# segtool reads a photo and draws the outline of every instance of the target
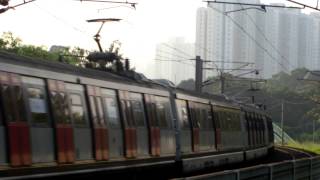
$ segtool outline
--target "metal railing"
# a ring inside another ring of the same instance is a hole
[[[285,161],[277,163],[268,164],[262,165],[246,168],[221,172],[191,177],[184,178],[180,178],[177,180],[320,180],[320,157],[313,157],[311,158],[306,158],[297,160]]]

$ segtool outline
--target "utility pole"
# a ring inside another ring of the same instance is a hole
[[[282,131],[280,132],[282,132],[281,137],[281,143],[283,147],[284,143],[284,100],[282,100],[281,111],[281,127]]]
[[[220,78],[221,88],[221,94],[224,94],[225,88],[225,78],[222,71],[221,72]]]
[[[202,61],[200,56],[196,56],[196,64],[195,79],[195,88],[196,92],[197,92],[201,93],[202,89],[203,72],[203,66]]]
[[[313,119],[313,145],[315,142],[315,119]]]

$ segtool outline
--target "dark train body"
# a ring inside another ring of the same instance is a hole
[[[185,91],[144,79],[136,79],[96,70],[79,68],[65,64],[17,56],[0,51],[0,99],[1,103],[0,114],[0,176],[24,175],[33,173],[68,172],[75,170],[99,169],[105,171],[142,167],[160,168],[165,166],[179,169],[183,172],[190,172],[210,167],[214,167],[251,160],[265,156],[273,147],[273,133],[271,119],[262,111],[255,107],[247,105],[241,105],[231,101],[222,96],[216,96]]]

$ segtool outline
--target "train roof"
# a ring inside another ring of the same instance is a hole
[[[39,58],[34,58],[18,55],[4,51],[0,51],[0,63],[4,63],[34,68],[51,71],[61,73],[73,75],[83,76],[85,77],[114,82],[118,82],[126,84],[142,86],[150,88],[155,88],[164,90],[168,89],[161,84],[151,81],[141,74],[133,71],[129,71],[124,73],[116,73],[109,71],[96,70],[94,69],[79,67],[72,65],[60,62],[47,60]]]
[[[186,95],[193,96],[204,99],[208,100],[210,103],[216,106],[220,106],[234,108],[238,109],[240,108],[238,103],[237,102],[230,99],[227,96],[223,95],[213,94],[205,93],[201,93],[194,91],[187,90],[179,88],[177,88],[176,91],[179,96],[180,93]]]
[[[87,68],[79,67],[72,65],[60,62],[47,60],[39,58],[33,58],[25,56],[18,55],[0,50],[0,65],[2,63],[15,65],[39,69],[61,73],[86,77],[99,80],[108,81],[130,85],[135,85],[141,87],[151,88],[160,90],[169,91],[177,94],[177,96],[184,97],[187,99],[196,101],[198,100],[207,101],[204,103],[210,103],[217,106],[226,106],[234,108],[241,108],[247,111],[258,111],[260,110],[256,107],[244,104],[239,104],[238,102],[231,100],[227,97],[223,95],[217,95],[206,93],[200,93],[175,87],[173,83],[166,80],[151,80],[146,78],[143,74],[137,73],[133,71],[129,71],[125,73],[117,73],[109,71],[105,71]]]
[[[253,104],[240,104],[240,107],[243,111],[252,112],[258,113],[266,115],[267,114],[264,110],[257,106]]]

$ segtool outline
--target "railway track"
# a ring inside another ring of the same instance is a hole
[[[180,178],[174,178],[174,180],[203,180],[207,179],[230,180],[247,180],[263,179],[270,180],[281,179],[285,177],[285,179],[295,179],[306,178],[311,180],[316,179],[320,179],[320,157],[314,153],[307,151],[299,149],[283,146],[275,146],[274,151],[264,158],[259,160],[253,161],[246,163],[239,164],[232,167],[225,167],[218,169],[214,169],[210,172],[206,170],[206,173],[199,174],[195,174],[187,176]]]
[[[159,180],[168,179],[183,180],[181,179],[200,180],[205,179],[212,176],[222,177],[222,179],[228,179],[235,176],[239,176],[239,172],[246,173],[246,176],[250,177],[250,174],[254,174],[268,176],[271,166],[283,166],[284,171],[280,173],[288,174],[287,175],[293,172],[290,161],[300,162],[301,160],[316,159],[317,155],[313,153],[298,149],[288,147],[284,147],[276,146],[273,152],[270,153],[267,157],[257,160],[245,163],[242,163],[230,166],[226,166],[217,168],[213,168],[191,174],[186,174],[181,177],[175,173],[175,171],[159,173],[160,172],[154,172],[151,168],[148,172],[136,170],[132,171],[120,172],[113,174],[106,173],[102,171],[91,171],[79,173],[63,174],[48,174],[40,175],[22,176],[17,179],[21,179],[55,179],[64,177],[65,178],[88,179],[88,178],[101,179],[108,177],[108,179],[134,179],[132,180],[141,179],[146,179]],[[17,177],[13,178],[4,178],[7,180],[16,179]],[[303,163],[305,166],[309,166],[305,162]],[[319,161],[320,164],[320,158]]]

